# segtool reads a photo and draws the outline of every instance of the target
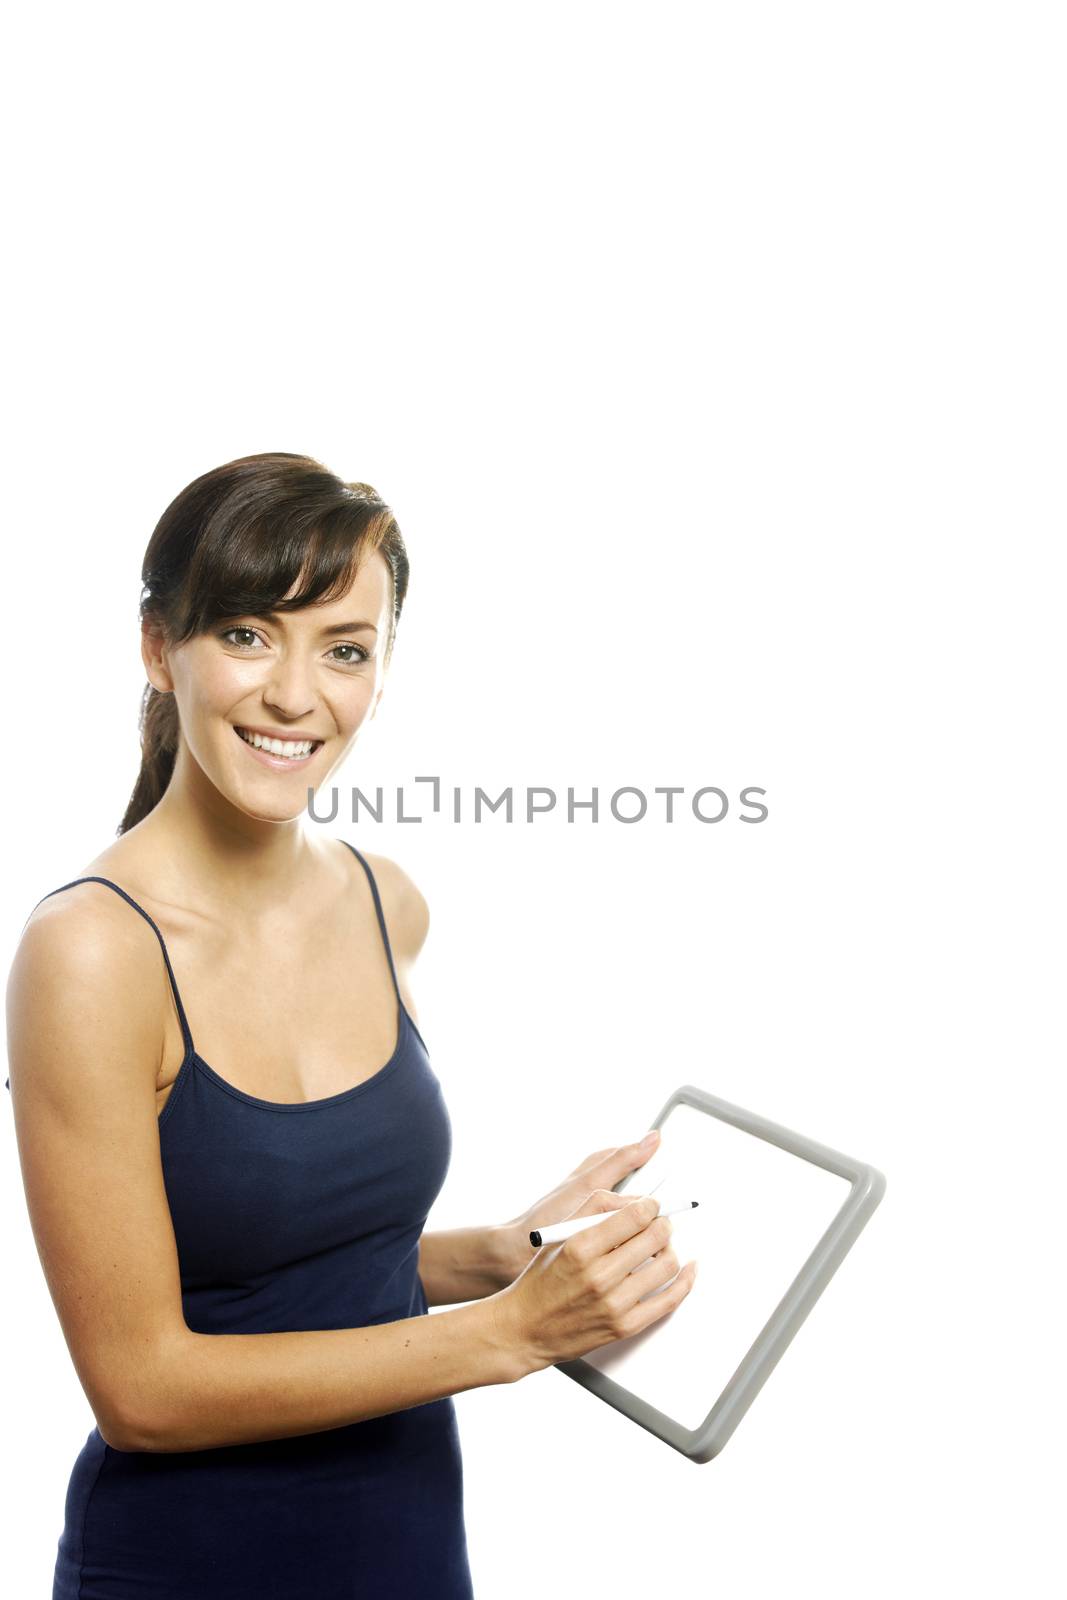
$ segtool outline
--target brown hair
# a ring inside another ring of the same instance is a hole
[[[383,658],[387,665],[408,583],[409,566],[405,546],[391,509],[368,483],[344,482],[313,458],[282,451],[241,457],[201,475],[180,492],[163,513],[152,534],[143,560],[140,616],[160,625],[169,644],[178,645],[229,616],[293,610],[343,594],[357,565],[379,549],[392,569],[393,608]],[[174,696],[146,685],[139,718],[142,755],[140,772],[118,832],[120,836],[146,816],[160,800],[173,774],[180,726]],[[282,599],[300,578],[301,586],[289,600]]]

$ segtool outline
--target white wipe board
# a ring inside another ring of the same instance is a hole
[[[662,1131],[656,1155],[616,1186],[616,1192],[655,1193],[663,1212],[696,1198],[699,1208],[673,1216],[672,1244],[680,1265],[696,1256],[700,1267],[695,1285],[680,1305],[637,1335],[604,1346],[558,1368],[698,1462],[708,1460],[720,1450],[880,1200],[886,1183],[880,1172],[691,1086],[676,1090],[653,1125]]]

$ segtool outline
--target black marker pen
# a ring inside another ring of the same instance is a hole
[[[610,1216],[617,1215],[616,1210],[574,1218],[539,1230],[533,1230],[529,1233],[530,1244],[536,1247],[561,1242],[588,1227],[603,1221]],[[670,1216],[696,1208],[700,1202],[692,1201],[671,1211],[658,1213],[663,1216]]]

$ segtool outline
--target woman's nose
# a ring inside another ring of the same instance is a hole
[[[294,719],[307,714],[314,708],[315,695],[311,680],[311,666],[297,654],[292,654],[287,659],[275,663],[264,689],[264,701],[288,719]]]

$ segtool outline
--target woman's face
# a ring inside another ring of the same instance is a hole
[[[382,659],[392,607],[391,572],[384,557],[376,551],[362,565],[344,597],[271,617],[251,614],[222,619],[207,632],[176,647],[154,647],[146,635],[142,650],[150,679],[158,689],[173,689],[182,730],[173,781],[181,783],[188,758],[232,804],[251,816],[274,821],[294,819],[306,808],[308,788],[317,789],[345,757],[365,720],[373,716],[384,685]],[[297,746],[297,750],[262,744],[258,736]]]

